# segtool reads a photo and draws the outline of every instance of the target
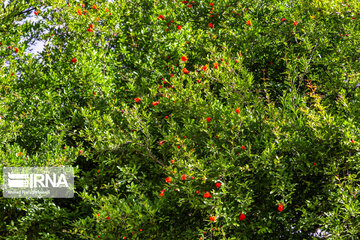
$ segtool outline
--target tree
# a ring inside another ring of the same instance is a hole
[[[299,1],[295,2],[265,1],[179,1],[120,0],[89,2],[10,2],[0,16],[4,21],[0,29],[8,33],[0,38],[1,82],[0,129],[3,143],[0,151],[3,166],[74,166],[77,170],[75,182],[76,192],[74,199],[1,199],[0,206],[3,210],[0,232],[4,239],[131,239],[317,239],[315,232],[320,229],[330,239],[355,239],[360,233],[358,192],[359,148],[359,72],[359,3],[355,1]],[[46,41],[45,47],[39,56],[24,53],[38,37]],[[32,13],[42,20],[37,24],[14,25],[19,17],[23,18]]]

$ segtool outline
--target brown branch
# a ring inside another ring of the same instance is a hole
[[[126,142],[120,145],[113,148],[107,149],[100,149],[103,151],[120,151],[124,152],[125,150],[122,148],[121,147],[132,143],[142,147],[146,148],[148,155],[144,154],[143,152],[139,150],[134,150],[138,153],[146,157],[148,156],[149,157],[157,163],[164,167],[166,167],[163,163],[154,157],[149,149],[145,146],[143,144],[129,141]]]

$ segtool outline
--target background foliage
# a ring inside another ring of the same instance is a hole
[[[360,238],[359,169],[359,141],[360,95],[359,85],[360,5],[358,1],[321,0],[279,1],[184,1],[117,0],[80,2],[50,1],[2,1],[0,16],[0,96],[1,166],[72,166],[76,168],[76,193],[73,199],[0,199],[0,239],[288,239],[314,239],[321,238],[313,233],[321,230],[327,239],[356,239]],[[36,39],[45,41],[45,48],[37,55],[27,52]],[[30,16],[40,20],[36,23],[23,20]]]

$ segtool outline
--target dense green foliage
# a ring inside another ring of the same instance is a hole
[[[10,1],[0,7],[0,148],[1,166],[72,166],[76,168],[74,199],[0,199],[0,239],[201,239],[316,239],[315,232],[321,229],[328,239],[358,239],[360,235],[359,171],[360,97],[359,83],[360,67],[360,1],[319,0],[281,1],[258,0],[232,1],[174,1],[126,0],[79,2],[51,1]],[[37,55],[28,52],[35,40],[45,40],[45,48]],[[29,16],[39,22],[22,21]]]

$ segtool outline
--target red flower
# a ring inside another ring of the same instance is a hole
[[[141,228],[140,231],[143,231]]]
[[[172,182],[171,181],[171,177],[168,177],[164,180],[168,183]]]
[[[38,12],[36,11],[33,13],[36,15],[38,15]]]
[[[219,188],[222,184],[223,183],[218,183],[220,182],[216,183],[216,187]]]
[[[246,149],[245,146],[241,146],[241,147],[244,151]]]
[[[11,49],[11,46],[8,46],[8,49]]]
[[[158,19],[166,20],[165,19],[163,15],[159,15]]]
[[[76,63],[77,61],[76,57],[75,59],[74,57],[72,60],[73,63]]]
[[[207,122],[210,122],[212,119],[213,118],[206,118]]]
[[[185,174],[181,176],[181,178],[182,180],[186,180],[186,176],[187,177]]]
[[[286,21],[286,18],[283,18],[280,20],[285,21]]]
[[[211,198],[212,197],[210,193],[208,192],[207,191],[204,195],[205,198]]]
[[[198,194],[201,192],[198,190],[195,192]]]
[[[110,220],[109,219],[111,218],[107,216],[106,219]]]
[[[246,217],[242,212],[239,217],[239,220],[242,221],[246,219]]]
[[[157,102],[153,102],[152,105],[155,106],[159,104],[159,101],[155,101]]]
[[[16,54],[19,50],[19,49],[15,47],[14,50]]]
[[[188,74],[191,72],[189,71],[185,68],[181,71],[183,71],[183,73]]]
[[[283,204],[281,202],[278,207],[278,211],[282,212],[283,210]]]
[[[187,6],[190,8],[193,6],[190,4]]]
[[[182,28],[181,25],[178,25],[177,28],[179,30],[183,29]]]
[[[249,20],[245,23],[250,26],[251,26],[251,21]]]
[[[90,27],[86,30],[89,32],[91,32],[92,31]]]
[[[161,198],[164,194],[165,190],[163,189],[160,194]]]
[[[174,160],[172,158],[171,163],[174,163]]]
[[[94,28],[94,26],[92,22],[89,27],[90,28]]]
[[[296,21],[293,22],[294,26],[297,26],[298,22]]]
[[[218,67],[218,63],[214,63],[214,68],[217,69]]]
[[[211,23],[209,23],[209,27],[213,28],[213,24]]]
[[[205,71],[209,70],[208,69],[208,66],[206,65],[201,68]]]
[[[189,59],[185,56],[183,56],[182,55],[181,60],[185,62],[186,61]]]
[[[210,6],[213,7],[213,3],[210,3]]]
[[[97,9],[96,5],[93,5],[92,8],[96,10]]]
[[[170,31],[168,30],[170,29],[166,29],[166,32]]]
[[[141,98],[136,98],[134,99],[136,102],[137,103],[141,101]]]
[[[216,218],[215,216],[211,216],[210,219],[211,221],[215,222]]]
[[[240,108],[238,108],[235,110],[238,115],[240,111]]]
[[[316,166],[316,162],[314,162],[314,166]]]
[[[351,142],[354,143],[354,140],[352,138]]]
[[[160,146],[166,141],[159,141],[158,144],[159,142]]]

